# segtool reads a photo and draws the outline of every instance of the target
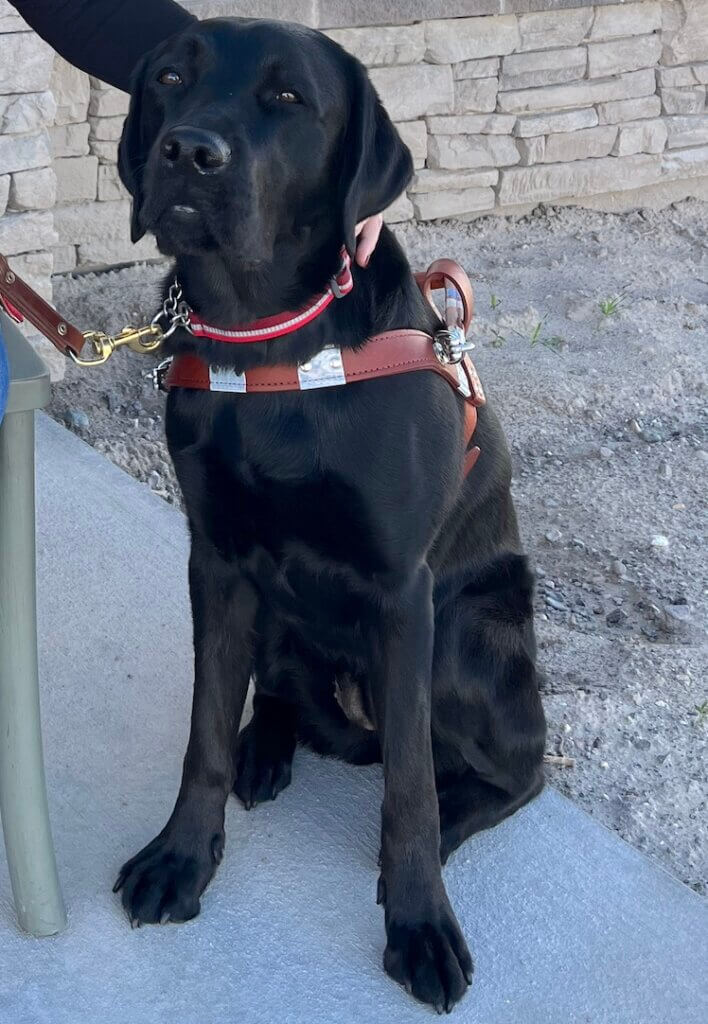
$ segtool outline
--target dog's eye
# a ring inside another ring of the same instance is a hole
[[[293,91],[285,90],[278,93],[276,97],[280,102],[292,104],[301,102],[300,97]]]
[[[177,71],[167,68],[169,69],[163,69],[158,76],[158,81],[164,85],[178,85],[182,83],[182,79]]]

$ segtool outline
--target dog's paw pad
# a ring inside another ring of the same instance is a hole
[[[439,1013],[449,1012],[465,993],[472,980],[473,962],[464,939],[453,916],[446,913],[436,924],[430,921],[401,925],[388,923],[388,940],[384,955],[384,967],[388,974],[405,987],[408,992],[421,1001],[430,1005]]]

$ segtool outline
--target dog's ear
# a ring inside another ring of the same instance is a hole
[[[413,175],[413,164],[411,154],[401,139],[384,108],[363,66],[356,60],[349,58],[348,75],[350,79],[350,114],[342,148],[341,205],[343,224],[343,240],[351,256],[355,253],[355,225],[367,217],[384,210],[400,195]]]
[[[145,231],[141,224],[141,212],[143,201],[142,179],[149,148],[144,106],[145,77],[148,60],[144,57],[136,67],[131,80],[131,97],[129,111],[124,124],[118,150],[118,169],[121,180],[132,197],[131,230],[131,240],[135,243],[144,235]]]

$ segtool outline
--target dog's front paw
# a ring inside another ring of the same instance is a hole
[[[199,913],[201,896],[223,855],[224,837],[222,832],[213,836],[202,857],[194,854],[192,844],[177,843],[167,835],[158,836],[134,857],[123,865],[113,888],[114,892],[121,891],[122,903],[132,925],[188,921]]]
[[[419,1000],[433,1006],[438,1013],[449,1012],[465,993],[472,980],[473,962],[463,935],[449,905],[442,905],[438,909],[415,920],[397,921],[393,914],[387,922],[387,944],[384,955],[384,968],[389,975]]]
[[[236,795],[248,810],[268,800],[274,800],[280,792],[290,784],[292,775],[292,762],[295,743],[292,736],[284,737],[278,733],[263,727],[255,716],[239,735],[235,757],[236,779],[233,789]]]

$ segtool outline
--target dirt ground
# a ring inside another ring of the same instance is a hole
[[[514,458],[514,491],[523,536],[538,578],[536,608],[545,704],[549,723],[548,753],[562,760],[547,767],[548,779],[597,818],[698,891],[708,892],[708,601],[707,540],[708,416],[708,206],[690,201],[660,212],[643,211],[621,216],[565,208],[539,210],[521,221],[487,218],[468,223],[398,226],[397,232],[417,268],[444,254],[464,263],[476,286],[475,360],[488,394],[505,426]],[[141,375],[150,367],[147,358],[127,354],[94,373],[69,371],[55,391],[50,413],[167,500],[180,504],[162,435],[163,399]],[[56,279],[55,301],[64,314],[83,327],[115,328],[153,315],[164,268],[140,266],[106,274]]]

